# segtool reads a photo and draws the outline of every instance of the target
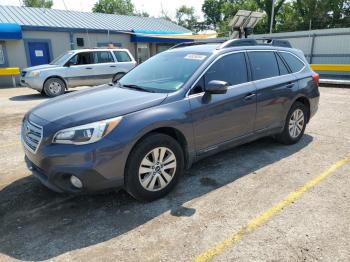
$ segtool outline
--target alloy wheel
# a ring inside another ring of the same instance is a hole
[[[290,136],[293,138],[297,138],[303,130],[305,122],[305,119],[303,111],[300,109],[296,109],[291,116],[290,119],[288,128]]]
[[[139,169],[139,180],[143,188],[149,191],[158,191],[164,189],[170,182],[173,178],[175,174],[177,165],[176,157],[172,150],[166,147],[158,147],[148,152],[141,162]]]

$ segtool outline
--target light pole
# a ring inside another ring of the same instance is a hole
[[[275,0],[272,0],[272,9],[271,14],[270,29],[270,34],[272,34],[273,25],[274,15],[274,8]]]

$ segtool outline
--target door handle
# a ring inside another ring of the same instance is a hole
[[[254,93],[251,93],[247,94],[244,98],[244,100],[250,100],[254,97],[255,97],[256,94]]]
[[[290,88],[294,87],[295,83],[293,82],[291,82],[287,84],[286,87],[286,88]]]
[[[94,69],[91,67],[87,67],[84,69]]]
[[[117,66],[114,65],[109,66],[115,68]]]

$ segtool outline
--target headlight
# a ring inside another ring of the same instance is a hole
[[[100,121],[70,128],[64,129],[59,131],[55,134],[53,139],[53,143],[66,144],[75,144],[77,145],[93,143],[99,140],[108,134],[119,124],[123,117],[119,117]]]
[[[30,72],[29,71],[28,77],[36,77],[40,76],[40,71],[39,70],[35,70]]]

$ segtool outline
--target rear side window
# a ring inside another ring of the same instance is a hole
[[[191,92],[191,94],[194,94],[202,92],[205,90],[205,86],[212,80],[218,80],[227,82],[231,85],[235,85],[247,82],[248,80],[246,63],[244,53],[234,53],[236,54],[227,55],[217,61],[212,65],[198,82]]]
[[[287,63],[293,73],[298,72],[304,67],[304,64],[297,58],[293,55],[289,53],[283,52],[279,52],[279,53]]]
[[[279,76],[279,70],[276,58],[274,52],[268,51],[251,51],[253,52],[248,52],[248,53],[252,68],[254,80],[256,80],[273,77],[278,76]]]
[[[114,54],[118,62],[130,62],[131,60],[131,59],[128,53],[124,51],[114,51]]]
[[[289,74],[289,72],[285,64],[280,57],[276,54],[276,56],[277,60],[280,73],[280,75],[284,75]]]
[[[109,63],[114,62],[113,56],[112,56],[111,52],[107,51],[100,51],[98,52],[94,52],[95,63]]]

